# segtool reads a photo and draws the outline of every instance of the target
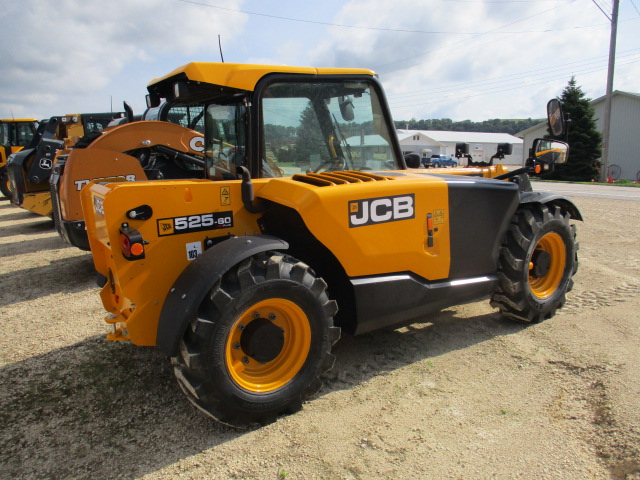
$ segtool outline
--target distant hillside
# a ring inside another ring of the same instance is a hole
[[[423,130],[450,131],[485,132],[492,133],[507,133],[513,135],[529,128],[543,121],[540,119],[495,119],[478,122],[467,120],[455,122],[450,119],[445,118],[443,119],[413,120],[405,121],[395,121],[395,125],[397,129]]]

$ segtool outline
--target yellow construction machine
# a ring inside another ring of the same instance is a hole
[[[49,181],[57,151],[63,148],[68,148],[87,136],[105,129],[112,120],[124,116],[124,112],[112,112],[108,113],[86,113],[52,117],[40,123],[38,130],[28,146],[12,156],[7,163],[8,182],[11,193],[12,203],[25,209],[44,216],[52,217],[52,208]]]
[[[11,198],[10,184],[7,171],[7,160],[13,154],[18,152],[30,144],[36,132],[39,122],[35,119],[0,119],[0,193],[7,198]]]
[[[204,107],[204,178],[130,182],[93,181],[80,192],[91,252],[102,285],[101,296],[112,331],[107,338],[157,347],[171,357],[179,385],[196,408],[224,423],[241,427],[267,422],[301,407],[302,401],[320,389],[322,373],[334,365],[331,348],[343,331],[355,335],[420,319],[437,310],[486,297],[503,317],[534,323],[550,318],[564,303],[578,265],[574,220],[583,220],[577,207],[564,196],[533,191],[528,178],[566,160],[567,144],[537,140],[527,165],[510,173],[498,166],[439,170],[407,169],[380,82],[371,70],[204,63],[190,63],[150,83],[151,105],[161,96],[171,101],[201,102]],[[536,156],[541,150],[559,154]]]

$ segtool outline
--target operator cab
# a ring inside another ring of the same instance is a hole
[[[372,71],[333,69],[329,72],[295,67],[276,67],[252,66],[249,72],[242,70],[243,76],[234,77],[239,70],[231,64],[189,64],[150,84],[149,107],[157,106],[159,97],[184,102],[201,101],[205,107],[204,121],[206,174],[212,180],[238,180],[238,167],[246,167],[253,178],[288,177],[292,175],[344,170],[375,171],[406,170],[382,89]]]

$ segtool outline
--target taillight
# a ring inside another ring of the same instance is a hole
[[[145,258],[144,247],[144,241],[141,234],[136,230],[129,227],[128,223],[123,223],[120,229],[120,240],[122,252],[123,255],[126,259],[131,261]]]

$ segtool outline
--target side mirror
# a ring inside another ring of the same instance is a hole
[[[146,96],[146,100],[147,108],[155,108],[159,106],[161,102],[160,96],[157,94],[147,94]]]
[[[556,140],[538,138],[534,140],[531,151],[532,151],[531,159],[537,164],[548,165],[562,164],[566,163],[569,150],[568,144],[564,142]]]
[[[561,102],[557,99],[553,99],[548,102],[547,107],[547,114],[549,125],[551,131],[554,136],[558,137],[562,136],[565,132],[565,124],[564,115],[562,110],[562,106]]]
[[[406,163],[407,168],[411,168],[415,169],[420,168],[420,156],[414,153],[404,154],[405,165]]]
[[[351,98],[342,95],[339,99],[339,106],[342,118],[346,121],[353,121],[355,117],[353,103]]]
[[[499,152],[502,156],[503,159],[504,155],[511,155],[513,150],[513,145],[509,143],[500,143],[502,144],[498,144],[497,148],[498,154]]]
[[[465,155],[469,153],[469,144],[467,143],[456,143],[455,149],[456,151],[455,156],[456,158],[460,158]]]

